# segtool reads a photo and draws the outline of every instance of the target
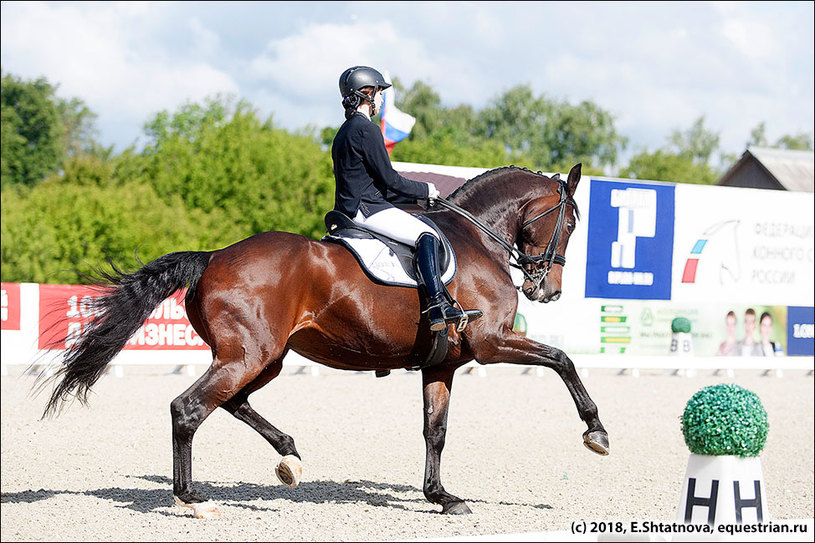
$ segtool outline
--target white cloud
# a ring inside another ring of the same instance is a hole
[[[337,125],[342,120],[337,81],[344,68],[358,64],[372,65],[409,85],[419,80],[431,86],[448,106],[468,104],[477,109],[513,86],[531,84],[535,93],[574,103],[589,99],[615,115],[617,131],[652,149],[662,146],[671,129],[687,129],[702,114],[709,129],[720,132],[727,152],[740,152],[749,130],[763,120],[770,139],[788,133],[813,131],[813,26],[812,3],[512,3],[377,3],[332,3],[324,4],[261,2],[236,6],[232,3],[73,3],[3,2],[2,7],[2,66],[5,71],[27,78],[43,76],[60,85],[60,95],[81,97],[98,115],[102,135],[128,131],[124,141],[136,138],[143,123],[158,109],[173,109],[186,100],[198,101],[219,91],[247,98],[265,116],[272,114],[278,126],[294,129],[308,125]]]
[[[338,93],[337,83],[341,72],[352,65],[369,65],[395,72],[397,66],[410,66],[412,70],[421,70],[430,63],[421,60],[428,57],[428,52],[422,44],[416,40],[400,35],[389,21],[374,25],[357,23],[349,24],[308,24],[297,33],[271,40],[264,52],[251,60],[248,67],[250,75],[255,79],[272,83],[284,92],[288,90],[302,97],[324,97],[327,80],[333,83],[332,93]]]
[[[4,5],[2,29],[3,69],[26,78],[45,76],[51,83],[59,84],[58,95],[81,97],[98,116],[101,125],[110,124],[110,119],[122,119],[139,127],[155,112],[162,109],[171,109],[186,101],[196,101],[218,92],[237,94],[239,87],[229,74],[195,58],[176,59],[151,43],[151,25],[162,21],[161,9],[150,3],[96,4],[90,6],[42,3],[22,3],[14,6]],[[188,27],[192,32],[191,43],[206,50],[217,46],[217,36],[203,27],[194,17]]]

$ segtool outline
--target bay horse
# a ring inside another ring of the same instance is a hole
[[[95,298],[95,316],[65,353],[61,366],[50,380],[57,381],[42,416],[54,415],[71,396],[86,404],[91,386],[161,301],[187,286],[186,308],[191,325],[212,350],[212,363],[194,384],[171,402],[173,461],[173,492],[176,503],[193,508],[196,518],[219,514],[215,505],[194,489],[192,477],[192,440],[197,429],[216,408],[222,408],[263,436],[282,457],[275,470],[282,483],[294,488],[301,479],[302,465],[293,438],[277,429],[251,407],[247,398],[280,374],[284,357],[290,349],[311,360],[336,369],[381,371],[417,367],[431,341],[426,315],[421,316],[418,289],[375,284],[364,273],[350,252],[340,245],[279,231],[260,233],[215,252],[189,251],[169,253],[128,274],[111,263],[113,272],[100,272],[101,295]],[[564,351],[537,342],[512,330],[518,302],[517,287],[532,301],[547,302],[559,299],[567,242],[576,225],[578,210],[573,197],[582,173],[580,163],[572,168],[566,181],[512,166],[490,170],[468,181],[449,197],[447,209],[425,212],[447,236],[456,253],[457,274],[447,288],[464,308],[480,308],[484,315],[460,332],[452,325],[448,332],[449,351],[441,362],[421,369],[426,456],[423,493],[446,514],[471,513],[465,501],[447,492],[440,481],[440,458],[445,442],[448,407],[455,370],[470,361],[545,366],[553,369],[565,383],[587,428],[582,441],[592,452],[608,455],[608,437],[593,402]],[[510,271],[513,256],[526,277],[520,287],[514,286]],[[469,219],[449,210],[456,208]]]

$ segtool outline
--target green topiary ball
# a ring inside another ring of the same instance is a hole
[[[674,318],[671,324],[671,328],[673,333],[689,333],[691,330],[691,323],[689,319],[682,317]]]
[[[756,394],[735,384],[721,384],[703,388],[693,395],[687,404],[682,417],[682,430],[685,442],[692,453],[702,455],[729,455],[741,457],[754,457],[759,455],[765,444],[769,426],[766,412]]]

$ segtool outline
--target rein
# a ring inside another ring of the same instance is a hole
[[[469,212],[447,200],[440,197],[435,199],[435,204],[454,212],[471,222],[508,252],[510,257],[510,266],[519,269],[530,282],[539,287],[555,263],[565,266],[565,256],[557,252],[565,211],[565,205],[571,201],[563,181],[557,178],[558,184],[558,190],[560,197],[559,203],[553,207],[524,222],[521,226],[521,230],[552,212],[558,209],[558,218],[555,228],[544,252],[537,256],[530,256],[505,240]],[[526,270],[524,266],[528,264],[534,266],[538,265],[542,262],[546,264],[545,268],[531,273]]]

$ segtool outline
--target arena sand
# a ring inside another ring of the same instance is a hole
[[[74,403],[55,419],[39,420],[47,396],[30,396],[34,378],[14,366],[2,382],[2,541],[58,540],[63,541],[379,541],[566,530],[574,520],[674,521],[689,455],[678,421],[689,398],[703,386],[733,382],[757,393],[769,415],[770,431],[761,460],[772,519],[801,519],[813,516],[813,412],[813,377],[802,372],[786,372],[783,378],[743,370],[731,378],[704,373],[690,378],[659,371],[645,372],[639,377],[597,370],[582,378],[610,435],[611,456],[599,457],[582,446],[584,426],[562,381],[548,369],[542,378],[511,366],[488,367],[486,378],[459,371],[454,382],[446,445],[442,459],[442,482],[448,491],[466,500],[474,514],[450,517],[438,514],[441,508],[426,501],[422,493],[425,448],[422,433],[421,375],[401,371],[379,380],[369,373],[343,372],[322,368],[320,375],[294,374],[293,367],[250,398],[255,408],[273,424],[294,437],[304,465],[303,481],[296,490],[283,487],[273,473],[279,456],[257,433],[219,409],[198,429],[193,448],[193,474],[199,488],[220,504],[221,519],[194,520],[190,510],[173,505],[169,402],[194,382],[195,377],[169,374],[167,367],[129,367],[121,379],[107,374],[95,385],[89,408]]]

